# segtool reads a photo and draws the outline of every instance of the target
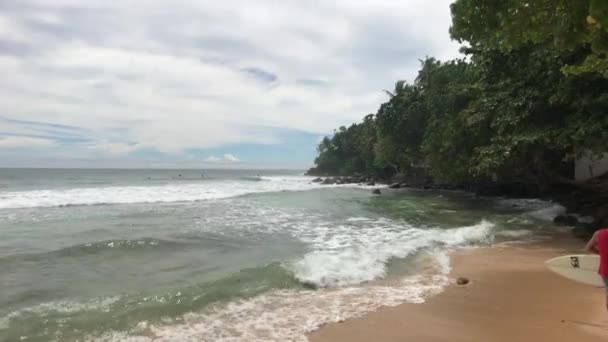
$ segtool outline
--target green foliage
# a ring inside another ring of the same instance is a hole
[[[563,72],[577,74],[588,72],[597,72],[608,78],[608,0],[506,0],[502,1],[488,0],[457,0],[451,7],[453,21],[450,31],[452,37],[460,42],[468,42],[473,47],[497,48],[506,51],[531,44],[544,44],[548,48],[563,51],[572,51],[582,45],[591,46],[590,54],[578,64],[564,66]]]
[[[565,64],[579,60],[587,53],[584,47],[572,52],[563,52],[547,49],[537,45],[532,45],[504,52],[496,50],[478,52],[474,60],[481,66],[484,77],[479,84],[483,97],[471,104],[467,110],[477,122],[490,129],[490,141],[486,144],[479,145],[473,161],[474,174],[481,175],[497,172],[533,174],[537,177],[547,177],[546,172],[557,167],[561,160],[572,156],[574,149],[599,151],[606,148],[605,140],[601,141],[605,135],[600,127],[606,128],[607,108],[603,94],[608,87],[608,80],[596,74],[564,75],[559,71]],[[550,161],[549,155],[557,157]]]
[[[320,143],[318,147],[319,156],[315,160],[318,172],[330,174],[352,174],[358,172],[372,173],[374,161],[374,146],[376,143],[376,132],[374,115],[367,115],[362,123],[358,124],[354,124],[347,128],[342,126],[335,132],[332,138],[325,137]]]
[[[595,1],[523,1],[459,0],[452,5],[453,21],[451,33],[455,38],[469,43],[470,47],[463,49],[468,59],[443,62],[430,57],[421,62],[421,68],[413,85],[399,80],[375,115],[367,115],[363,122],[338,129],[332,138],[326,138],[321,142],[316,162],[318,171],[335,174],[363,173],[389,176],[423,168],[436,180],[449,181],[494,178],[534,181],[544,187],[556,176],[566,176],[572,172],[572,160],[578,154],[589,152],[599,154],[606,152],[608,145],[608,79],[603,71],[606,50],[603,40],[608,7]]]

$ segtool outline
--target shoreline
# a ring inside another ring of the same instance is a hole
[[[402,304],[395,307],[383,307],[362,317],[325,325],[307,335],[310,342],[346,341],[350,342],[365,341],[414,341],[418,342],[431,341],[546,341],[606,341],[608,337],[608,315],[605,311],[603,289],[577,283],[545,270],[544,261],[555,256],[580,252],[582,243],[565,234],[559,234],[547,240],[523,243],[503,243],[490,247],[457,250],[450,254],[452,269],[450,273],[451,284],[441,293],[428,299],[422,304]],[[453,280],[458,277],[467,277],[471,282],[466,285],[456,285]]]
[[[474,181],[470,182],[436,183],[429,177],[381,178],[373,176],[331,176],[313,173],[309,171],[304,174],[311,177],[317,177],[311,181],[326,185],[337,184],[351,184],[355,183],[369,185],[383,185],[387,187],[381,191],[375,190],[374,194],[379,195],[385,191],[419,190],[444,191],[461,191],[473,194],[480,197],[513,199],[538,199],[557,203],[566,209],[553,219],[556,225],[572,227],[572,234],[576,237],[588,239],[594,231],[608,225],[608,207],[605,194],[601,192],[591,191],[585,187],[576,187],[570,183],[565,189],[564,184],[549,191],[541,191],[537,185],[531,183],[517,182]],[[579,220],[583,217],[591,218],[591,221]]]

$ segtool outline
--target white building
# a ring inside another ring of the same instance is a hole
[[[581,157],[576,159],[575,164],[575,181],[583,181],[603,174],[608,172],[608,152],[599,157],[594,157],[589,154],[586,154]]]

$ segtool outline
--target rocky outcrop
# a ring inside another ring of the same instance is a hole
[[[372,177],[360,176],[347,176],[343,177],[327,177],[324,179],[319,177],[312,180],[312,182],[319,183],[327,185],[336,184],[360,184],[375,185],[376,183]]]

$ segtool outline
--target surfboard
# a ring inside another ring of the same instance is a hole
[[[562,276],[575,281],[596,286],[605,286],[601,277],[597,274],[600,260],[599,255],[565,255],[567,256],[556,257],[545,262],[548,269]]]

